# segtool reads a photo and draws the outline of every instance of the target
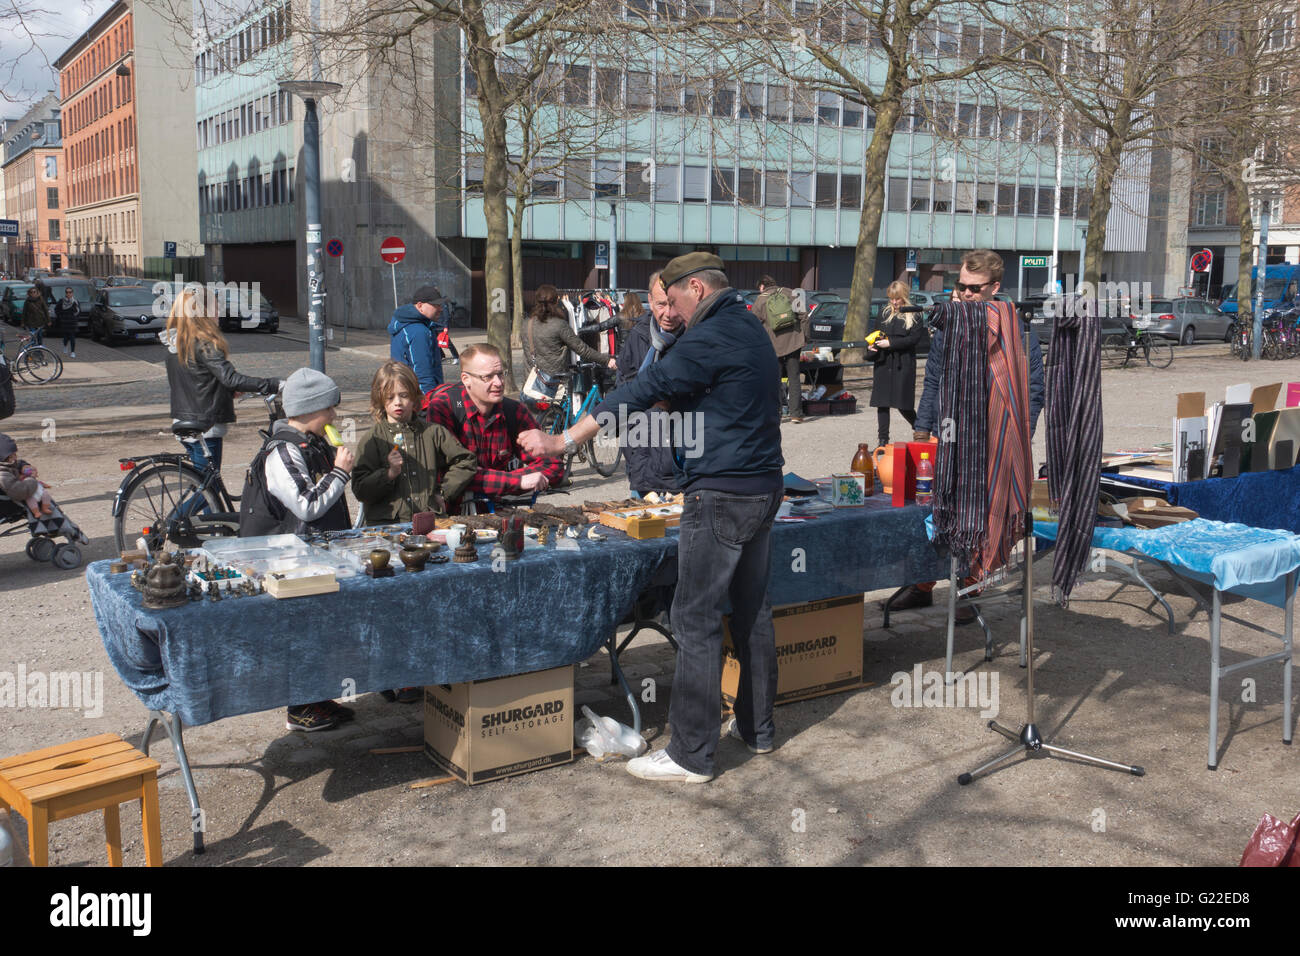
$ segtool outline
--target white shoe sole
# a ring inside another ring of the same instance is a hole
[[[656,781],[701,784],[710,782],[713,777],[687,771],[681,768],[677,771],[665,772],[657,768],[647,770],[648,764],[640,762],[646,758],[636,758],[628,763],[627,768],[630,774],[641,779]]]
[[[764,748],[748,744],[740,734],[735,718],[730,719],[725,731],[725,735],[730,738],[745,744],[752,753],[756,755],[764,755],[772,753],[776,749],[772,746]]]

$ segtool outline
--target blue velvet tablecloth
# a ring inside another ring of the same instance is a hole
[[[267,595],[198,602],[165,611],[146,610],[126,574],[110,574],[107,561],[94,562],[86,571],[94,613],[109,658],[124,682],[148,708],[170,711],[192,726],[277,707],[397,687],[492,678],[575,663],[591,656],[629,613],[638,594],[652,583],[675,580],[676,531],[665,538],[636,541],[614,532],[600,544],[579,538],[577,551],[532,550],[495,573],[485,545],[477,565],[429,565],[425,571],[374,580],[362,575],[341,580],[337,594],[278,600]],[[924,510],[913,506],[894,510],[879,496],[865,507],[839,510],[810,521],[777,524],[773,529],[770,598],[774,605],[803,602],[944,577],[948,573],[924,535]]]
[[[1300,534],[1300,465],[1280,471],[1248,472],[1233,478],[1216,478],[1177,483],[1148,478],[1103,472],[1102,479],[1113,478],[1126,484],[1146,489],[1168,501],[1172,505],[1189,508],[1203,518],[1221,522],[1242,524],[1257,528],[1280,529]]]

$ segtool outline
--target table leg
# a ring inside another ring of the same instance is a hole
[[[611,660],[611,670],[624,692],[632,714],[634,732],[640,734],[642,725],[639,707],[636,697],[630,689],[619,663],[619,656],[617,646],[617,636],[611,636],[609,647]]]
[[[29,857],[34,867],[48,867],[48,811],[44,805],[34,804],[31,809],[31,815],[28,822]]]
[[[1220,643],[1221,595],[1217,586],[1213,591],[1210,622],[1211,656],[1210,708],[1209,723],[1208,769],[1217,770],[1217,735],[1220,675]]]
[[[161,723],[171,742],[182,774],[182,779],[191,804],[191,815],[193,835],[194,853],[198,855],[205,853],[202,821],[203,815],[184,745],[183,738],[183,724],[179,717],[155,710],[150,712],[151,718],[145,741],[145,751],[147,756],[148,737],[156,723]]]
[[[1293,727],[1292,697],[1293,641],[1294,608],[1296,577],[1296,572],[1293,570],[1286,575],[1286,593],[1284,634],[1283,638],[1285,655],[1283,680],[1284,702],[1283,742],[1288,745],[1292,743]]]
[[[146,863],[148,867],[159,867],[163,865],[160,831],[160,815],[156,775],[151,773],[142,780],[142,791],[141,804],[143,839],[145,845]],[[197,841],[200,834],[196,834]]]
[[[119,807],[116,803],[109,806],[104,807],[103,812],[108,857],[110,867],[122,867],[122,849]]]
[[[946,659],[945,668],[945,684],[953,684],[952,660],[954,647],[955,619],[958,585],[955,559],[950,559],[950,574],[948,596],[947,631]]]

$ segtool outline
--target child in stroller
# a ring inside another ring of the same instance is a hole
[[[31,537],[26,549],[28,556],[35,560],[52,561],[58,568],[69,569],[79,566],[82,558],[77,544],[87,544],[88,539],[75,523],[66,517],[52,500],[30,464],[18,458],[16,443],[10,436],[0,433],[0,524],[23,524],[0,532],[0,537],[20,533],[25,528]],[[53,540],[63,536],[67,542],[59,545]]]

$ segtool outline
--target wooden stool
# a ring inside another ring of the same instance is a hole
[[[115,734],[102,735],[0,760],[0,808],[12,807],[27,820],[30,858],[34,866],[48,866],[48,823],[103,809],[109,865],[122,866],[119,804],[137,798],[141,801],[142,824],[147,866],[162,866],[159,811],[156,774],[160,766]]]

